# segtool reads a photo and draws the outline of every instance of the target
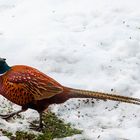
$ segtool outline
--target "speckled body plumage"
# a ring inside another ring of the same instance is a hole
[[[6,118],[12,117],[14,115],[26,110],[30,108],[34,109],[38,111],[40,115],[40,123],[39,127],[42,127],[42,113],[49,105],[54,104],[58,104],[63,103],[69,99],[72,98],[93,98],[105,100],[111,100],[124,102],[134,104],[140,105],[140,99],[136,98],[128,97],[117,95],[98,92],[92,91],[82,90],[65,87],[60,84],[56,81],[45,74],[34,68],[28,66],[20,65],[9,67],[5,61],[5,59],[0,59],[0,74],[2,74],[0,77],[0,94],[12,102],[23,107],[22,108],[21,110],[7,115],[0,115],[1,117]]]
[[[35,109],[37,106],[38,110],[38,111],[42,110],[47,107],[38,108],[40,101],[44,102],[42,100],[50,98],[55,95],[61,92],[63,92],[63,89],[61,85],[57,82],[51,78],[47,76],[41,72],[35,69],[28,66],[16,65],[18,66],[14,66],[2,76],[1,75],[0,86],[1,87],[0,90],[2,95],[12,102],[19,105],[24,107],[25,108],[31,108]],[[44,106],[47,106],[47,102],[46,105]]]

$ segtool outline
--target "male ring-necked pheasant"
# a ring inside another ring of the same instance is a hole
[[[94,98],[98,99],[107,100],[105,99],[123,102],[140,105],[140,99],[124,96],[117,95],[98,92],[85,90],[75,89],[63,86],[56,81],[45,74],[34,68],[28,66],[20,65],[16,65],[11,67],[6,63],[6,59],[0,58],[0,75],[1,73],[0,80],[0,94],[12,102],[18,105],[22,106],[22,109],[16,112],[14,112],[10,114],[4,115],[0,115],[1,117],[6,118],[12,117],[12,116],[24,111],[28,109],[29,108],[36,110],[40,115],[40,120],[39,127],[42,127],[42,113],[49,105],[54,104],[58,104],[63,103],[69,99],[72,98]]]

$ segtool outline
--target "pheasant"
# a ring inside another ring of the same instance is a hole
[[[50,77],[36,69],[28,66],[22,65],[9,66],[6,62],[6,59],[0,57],[0,94],[12,102],[22,107],[21,110],[5,115],[0,115],[1,117],[6,119],[25,111],[29,108],[33,109],[37,111],[38,111],[40,120],[39,123],[39,128],[43,128],[42,117],[42,112],[46,109],[47,109],[49,105],[54,104],[59,104],[63,103],[69,99],[72,98],[94,98],[104,100],[111,100],[123,102],[140,105],[140,99],[124,96],[105,93],[100,92],[92,91],[77,89],[66,87],[62,85]]]

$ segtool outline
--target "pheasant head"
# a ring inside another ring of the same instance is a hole
[[[10,69],[10,65],[9,67],[7,63],[6,64],[6,59],[4,58],[0,58],[0,74],[3,74]]]

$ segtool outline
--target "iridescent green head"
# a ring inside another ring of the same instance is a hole
[[[6,59],[4,58],[0,58],[0,74],[2,74],[9,70],[10,68],[6,62]]]

